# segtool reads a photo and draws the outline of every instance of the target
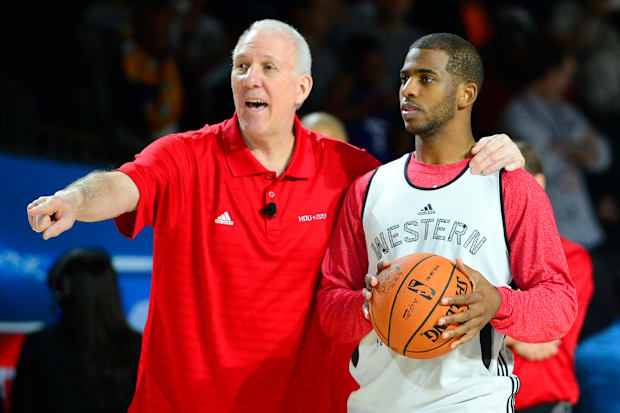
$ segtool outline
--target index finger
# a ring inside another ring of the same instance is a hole
[[[473,293],[462,295],[458,295],[447,297],[442,298],[441,303],[443,305],[469,305],[477,303],[482,301],[482,295],[478,292],[471,292]]]
[[[377,285],[378,283],[378,278],[376,277],[372,274],[366,274],[366,275],[364,279],[366,284],[371,286],[373,287]]]
[[[57,210],[57,206],[55,202],[53,202],[51,198],[47,198],[41,202],[37,202],[43,198],[38,198],[40,199],[28,205],[27,210],[27,214],[31,216],[44,215],[53,215]]]
[[[379,273],[391,266],[391,262],[388,260],[384,260],[386,261],[382,261],[377,264],[377,273]]]

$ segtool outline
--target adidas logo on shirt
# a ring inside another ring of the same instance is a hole
[[[231,226],[235,225],[234,224],[234,223],[230,218],[229,213],[226,211],[214,220],[216,224],[221,224]]]
[[[426,215],[435,214],[435,212],[432,207],[430,203],[428,204],[418,212],[418,215]]]

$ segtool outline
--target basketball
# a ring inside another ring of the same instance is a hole
[[[379,338],[389,347],[396,352],[412,358],[427,359],[444,355],[451,350],[450,343],[457,338],[445,339],[441,337],[443,332],[454,328],[459,324],[437,325],[438,320],[444,316],[467,310],[468,306],[446,306],[440,304],[441,298],[468,294],[473,291],[473,286],[468,277],[458,270],[452,261],[444,257],[428,253],[415,253],[393,260],[391,267],[381,272],[377,277],[379,282],[373,291],[369,307],[370,320]]]

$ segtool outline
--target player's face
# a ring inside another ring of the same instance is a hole
[[[241,130],[246,137],[266,137],[291,131],[297,105],[303,102],[309,91],[304,88],[304,77],[309,79],[308,75],[295,75],[296,51],[293,41],[288,34],[273,30],[263,30],[249,33],[238,47],[234,58],[231,79],[234,103],[237,111]]]
[[[432,134],[441,129],[444,124],[453,118],[456,110],[456,87],[451,74],[445,69],[450,57],[444,51],[412,48],[407,55],[400,76],[401,84],[399,97],[401,106],[401,114],[407,130],[418,135]]]

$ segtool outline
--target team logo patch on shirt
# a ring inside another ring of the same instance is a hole
[[[418,215],[426,215],[435,214],[435,212],[432,207],[430,203],[429,203],[418,212]]]
[[[297,217],[300,223],[305,222],[309,222],[317,220],[326,220],[327,218],[327,213],[318,213],[316,214],[301,215]]]
[[[221,224],[231,226],[235,225],[234,224],[234,223],[231,219],[228,212],[226,211],[214,220],[216,224]]]

